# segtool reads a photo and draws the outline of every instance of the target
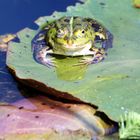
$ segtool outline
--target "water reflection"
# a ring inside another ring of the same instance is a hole
[[[56,65],[57,63],[56,71],[57,77],[62,80],[70,81],[74,81],[81,80],[83,79],[86,73],[87,67],[87,65],[79,65],[79,61],[83,58],[81,57],[71,57],[59,56],[54,57],[56,58]]]
[[[23,96],[21,95],[17,86],[17,84],[9,72],[7,68],[5,63],[6,59],[6,53],[4,52],[0,52],[0,102],[13,102],[19,99],[23,98]]]

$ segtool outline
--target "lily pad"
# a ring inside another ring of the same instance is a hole
[[[100,22],[112,33],[114,37],[113,48],[108,51],[108,55],[106,59],[102,62],[94,65],[91,65],[86,68],[78,67],[74,69],[68,64],[74,63],[79,60],[76,58],[70,59],[68,58],[59,60],[56,62],[60,64],[60,68],[52,68],[50,69],[38,63],[33,59],[33,55],[31,49],[31,41],[35,35],[39,30],[32,30],[27,28],[17,33],[20,42],[11,42],[9,45],[7,57],[7,65],[13,73],[16,75],[17,79],[26,84],[46,93],[65,98],[72,100],[82,101],[86,103],[94,104],[98,105],[100,109],[106,112],[109,116],[115,120],[118,120],[120,115],[125,111],[131,110],[135,111],[140,112],[139,108],[140,104],[139,102],[140,94],[139,95],[140,87],[140,54],[139,56],[140,48],[140,29],[140,13],[139,9],[134,8],[132,3],[128,0],[119,0],[115,3],[111,0],[102,1],[104,0],[89,0],[82,4],[77,4],[76,6],[67,8],[67,12],[56,12],[51,16],[43,17],[39,18],[36,22],[41,28],[46,21],[52,21],[60,17],[65,16],[78,16],[94,18]],[[70,76],[67,68],[72,68],[69,70],[73,71]],[[75,75],[76,77],[70,79],[71,75]],[[72,60],[74,62],[69,62]]]

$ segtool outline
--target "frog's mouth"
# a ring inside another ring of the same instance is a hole
[[[55,45],[60,47],[58,48],[61,48],[67,51],[76,51],[85,49],[89,50],[92,46],[92,42],[90,41],[88,41],[82,44],[77,44],[79,45],[75,44],[65,44],[55,43],[58,45]]]

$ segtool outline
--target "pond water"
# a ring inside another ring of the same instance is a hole
[[[65,11],[67,6],[71,5],[75,5],[75,3],[79,0],[0,0],[0,15],[1,19],[0,26],[0,34],[10,33],[14,33],[26,27],[32,27],[33,25],[33,23],[38,17],[43,16],[50,15],[55,11]]]

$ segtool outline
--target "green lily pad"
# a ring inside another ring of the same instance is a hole
[[[140,112],[139,108],[140,104],[139,102],[140,96],[139,92],[140,90],[140,54],[139,56],[140,48],[140,29],[140,13],[139,9],[134,8],[132,3],[128,0],[119,0],[115,2],[111,0],[102,1],[104,0],[89,0],[82,4],[77,4],[76,6],[67,8],[67,12],[55,12],[52,16],[48,16],[39,18],[36,22],[40,27],[43,26],[46,21],[52,21],[60,17],[65,16],[77,16],[88,17],[93,18],[99,21],[114,35],[114,39],[113,48],[108,51],[108,56],[103,62],[85,67],[78,66],[74,68],[70,65],[80,60],[76,58],[57,59],[57,63],[59,63],[60,68],[48,68],[38,63],[33,59],[33,55],[31,49],[31,41],[32,39],[38,31],[29,29],[27,28],[19,32],[18,35],[20,42],[11,42],[9,46],[7,58],[7,65],[14,73],[19,80],[27,84],[44,92],[50,92],[50,94],[56,93],[55,95],[67,98],[79,99],[87,103],[94,104],[98,105],[100,109],[104,111],[114,120],[118,120],[120,115],[125,111],[131,110],[135,111]]]

